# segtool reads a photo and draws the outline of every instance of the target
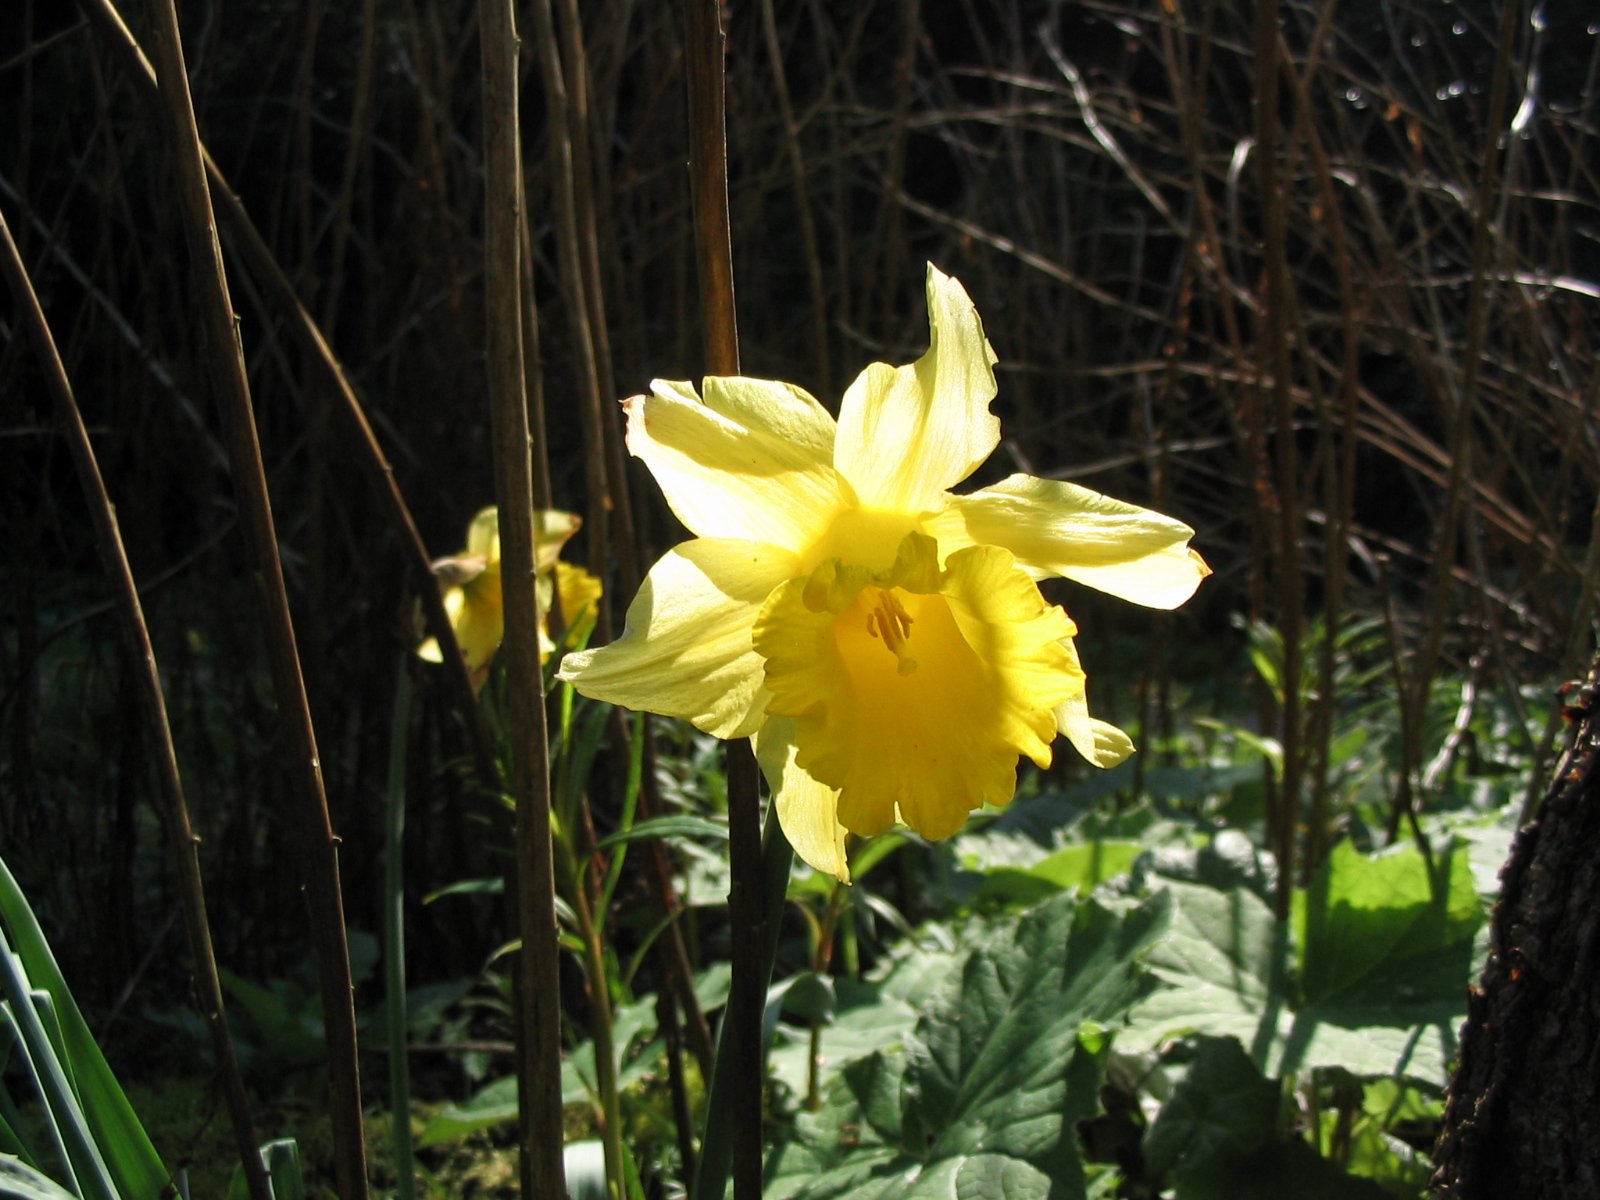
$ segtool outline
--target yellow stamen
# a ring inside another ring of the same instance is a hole
[[[867,614],[866,624],[869,634],[882,640],[898,661],[898,673],[903,676],[913,673],[917,668],[917,663],[906,651],[913,620],[893,592],[885,589],[875,589],[877,603]]]

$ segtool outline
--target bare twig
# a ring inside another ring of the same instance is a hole
[[[126,556],[115,513],[55,341],[4,218],[0,212],[0,270],[6,275],[17,309],[28,330],[67,437],[89,510],[102,563],[116,594],[116,606],[132,660],[137,666],[139,695],[157,765],[159,809],[179,874],[181,906],[202,1004],[202,1016],[210,1036],[235,1135],[236,1147],[252,1200],[271,1200],[272,1194],[258,1149],[259,1141],[229,1032],[210,932],[196,836],[192,830],[156,660],[134,578]]]
[[[523,200],[517,96],[517,35],[512,0],[479,0],[484,76],[485,232],[485,308],[489,391],[495,438],[495,477],[499,508],[505,624],[504,641],[512,763],[510,786],[516,805],[517,902],[521,945],[517,966],[519,1016],[517,1022],[522,1192],[527,1198],[565,1196],[560,1076],[559,930],[556,917],[549,786],[549,750],[539,649],[531,438],[524,388],[521,240]]]
[[[469,731],[480,783],[488,792],[498,788],[499,774],[488,729],[483,719],[431,566],[431,559],[400,488],[393,469],[339,360],[230,185],[202,144],[201,150],[217,211],[231,237],[230,244],[282,314],[285,328],[320,373],[345,415],[353,460],[366,474],[387,511],[405,552],[429,633],[441,648],[442,664],[453,701]],[[155,90],[156,75],[110,0],[79,0],[105,42],[126,59],[134,80]]]
[[[275,691],[291,747],[289,769],[303,809],[295,826],[302,839],[302,857],[323,1006],[331,1090],[331,1117],[339,1191],[346,1200],[362,1200],[368,1193],[362,1125],[357,1040],[337,850],[323,786],[320,761],[296,645],[241,345],[238,340],[189,87],[173,0],[151,0],[151,18],[157,32],[156,72],[166,110],[166,130],[176,174],[197,295],[195,307],[203,328],[211,375],[227,429],[228,448],[256,578]]]

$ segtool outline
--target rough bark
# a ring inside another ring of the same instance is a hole
[[[1600,707],[1593,701],[1600,679],[1599,656],[1583,684],[1566,694],[1575,740],[1556,770],[1536,819],[1519,832],[1502,875],[1502,890],[1491,927],[1491,946],[1481,985],[1472,992],[1459,1063],[1449,1091],[1432,1184],[1435,1195],[1460,1200],[1600,1196],[1600,983]]]

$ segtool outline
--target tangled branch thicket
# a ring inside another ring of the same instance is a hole
[[[917,354],[924,259],[964,280],[1000,357],[1001,468],[1074,479],[1186,519],[1218,577],[1136,654],[1113,636],[1116,610],[1071,595],[1097,700],[1111,716],[1135,694],[1146,737],[1173,724],[1173,696],[1245,709],[1293,748],[1276,821],[1293,838],[1324,757],[1334,644],[1310,642],[1310,614],[1387,616],[1397,704],[1415,714],[1434,677],[1453,672],[1504,692],[1575,669],[1594,635],[1600,262],[1595,109],[1600,37],[1576,5],[1503,27],[1485,4],[1286,4],[1266,41],[1243,5],[763,3],[730,9],[727,111],[743,369],[800,383],[830,404],[863,363]],[[248,973],[294,962],[302,924],[280,818],[287,784],[225,463],[206,390],[169,170],[145,90],[95,21],[27,0],[3,19],[0,197],[67,358],[145,595],[229,960]],[[429,545],[443,552],[492,493],[482,357],[479,55],[473,5],[188,4],[185,33],[201,134],[356,385]],[[56,848],[47,861],[13,861],[27,891],[83,932],[82,994],[112,1003],[161,941],[172,902],[156,856],[144,749],[86,524],[27,349],[8,314],[1,357],[0,516],[0,846]],[[598,2],[560,30],[580,239],[600,286],[584,303],[562,263],[563,237],[539,48],[525,40],[525,150],[551,494],[575,512],[616,513],[619,483],[578,414],[595,388],[620,395],[699,372],[677,8]],[[375,929],[382,782],[394,661],[414,639],[405,550],[352,455],[325,381],[285,332],[285,315],[234,258],[234,289],[354,924]],[[467,752],[444,700],[434,699],[411,755],[434,779],[411,819],[424,887],[492,871],[462,774],[439,766]],[[1273,625],[1304,654],[1309,709],[1245,685],[1231,613]],[[471,971],[490,934],[444,906],[415,913],[432,971]],[[678,537],[670,516],[640,488],[633,530],[617,518],[600,569],[625,574]]]

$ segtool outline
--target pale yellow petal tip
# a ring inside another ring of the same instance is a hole
[[[795,722],[789,718],[771,718],[755,734],[752,740],[758,762],[769,786],[781,829],[797,856],[820,873],[830,875],[846,885],[852,883],[845,849],[846,831],[837,819],[838,792],[814,780],[795,760]]]
[[[1129,735],[1120,728],[1095,718],[1090,718],[1094,740],[1094,754],[1085,757],[1096,766],[1107,769],[1117,766],[1136,752],[1136,747]]]
[[[1198,568],[1199,576],[1201,580],[1213,574],[1213,571],[1198,552],[1192,548],[1187,552]]]
[[[1081,698],[1074,698],[1057,706],[1054,711],[1058,730],[1088,763],[1104,770],[1115,767],[1132,755],[1137,750],[1130,736],[1119,727],[1089,715],[1086,702]]]
[[[803,847],[790,839],[796,855],[820,874],[831,876],[846,886],[853,886],[853,880],[849,869],[847,856],[843,843],[845,833],[841,826],[838,846],[807,844]],[[788,835],[786,828],[783,832]]]

